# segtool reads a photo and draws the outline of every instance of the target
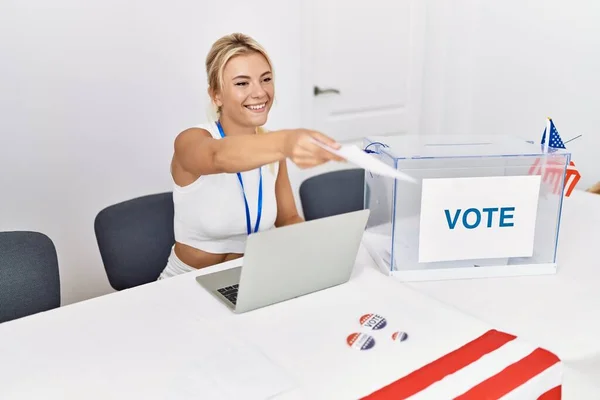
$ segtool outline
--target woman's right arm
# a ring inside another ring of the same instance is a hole
[[[339,144],[330,138],[318,132],[303,129],[274,131],[264,134],[230,136],[219,140],[213,139],[208,131],[198,128],[191,128],[179,134],[175,141],[175,157],[179,165],[187,172],[195,177],[212,174],[241,172],[251,170],[261,166],[289,158],[301,168],[306,168],[322,164],[328,161],[342,161],[341,158],[323,149],[311,140],[315,139],[335,149],[339,148]]]

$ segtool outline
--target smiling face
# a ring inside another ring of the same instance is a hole
[[[222,89],[213,96],[215,104],[221,108],[221,116],[230,120],[238,126],[249,127],[257,127],[265,124],[271,107],[274,94],[274,89],[272,72],[268,62],[259,52],[232,57],[227,63],[223,72]]]

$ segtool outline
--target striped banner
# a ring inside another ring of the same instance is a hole
[[[495,330],[491,330],[474,340],[390,384],[363,398],[366,400],[437,399],[475,400],[492,399],[524,399],[561,400],[561,388],[562,372],[560,360],[553,354],[540,348],[536,348],[512,335]]]
[[[565,197],[569,197],[581,178],[581,175],[572,160],[566,168],[559,163],[550,161],[545,162],[538,158],[530,168],[528,173],[531,175],[542,175],[542,182],[552,186],[552,192],[555,194],[560,194],[562,189]]]

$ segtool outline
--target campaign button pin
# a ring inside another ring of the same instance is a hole
[[[392,340],[395,341],[401,342],[406,340],[408,338],[408,334],[406,332],[402,332],[398,331],[392,334]]]
[[[363,327],[368,328],[374,330],[378,330],[382,329],[387,325],[387,321],[383,316],[376,314],[364,314],[360,319],[360,323]]]
[[[354,349],[363,350],[368,350],[374,347],[375,343],[375,339],[371,336],[367,334],[363,333],[351,333],[347,338],[347,342],[348,346]]]

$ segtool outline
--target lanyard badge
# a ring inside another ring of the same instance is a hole
[[[249,234],[258,232],[259,229],[262,211],[262,196],[263,192],[262,187],[262,169],[263,168],[259,167],[259,187],[258,198],[257,213],[257,217],[254,229],[252,232],[249,208],[246,196],[242,177],[240,172],[237,173],[238,180],[240,184],[245,205],[246,218],[247,232],[248,236]],[[221,138],[225,138],[225,134],[219,121],[216,122]]]

